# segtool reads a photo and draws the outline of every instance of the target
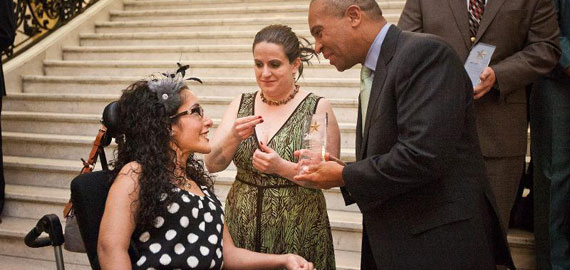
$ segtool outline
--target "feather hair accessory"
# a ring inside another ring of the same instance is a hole
[[[189,65],[183,65],[177,62],[178,70],[174,73],[170,72],[162,73],[153,73],[146,79],[149,89],[156,94],[159,103],[163,105],[167,112],[177,109],[177,107],[180,103],[180,96],[179,94],[181,89],[187,85],[183,82],[186,80],[192,80],[201,83],[203,82],[198,78],[192,77],[186,79],[184,78],[186,70],[189,68]]]

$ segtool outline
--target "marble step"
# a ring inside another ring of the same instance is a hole
[[[14,256],[10,256],[0,255],[0,264],[2,264],[2,270],[19,270],[23,269],[30,270],[57,270],[57,267],[54,260],[32,259],[26,257]],[[90,270],[91,267],[87,265],[79,265],[66,262],[65,257],[64,260],[65,269],[70,270]],[[50,246],[45,248],[50,249]]]
[[[54,94],[23,94],[12,94],[4,98],[4,112],[2,118],[5,131],[43,133],[60,133],[65,130],[66,134],[91,136],[97,132],[102,111],[105,106],[112,101],[117,99],[119,95],[70,94],[66,95]],[[355,139],[355,121],[345,121],[342,119],[356,119],[356,104],[351,104],[349,100],[331,99],[330,101],[335,111],[341,130],[341,146],[353,148]],[[231,98],[213,97],[200,96],[200,102],[206,109],[207,115],[213,118],[216,126]],[[527,139],[530,144],[530,131]],[[352,111],[348,111],[352,105]]]
[[[4,213],[3,219],[8,220],[6,223],[0,224],[0,241],[4,241],[4,235],[9,234],[12,236],[23,235],[34,226],[34,219],[41,217],[46,213],[54,213],[61,215],[61,209],[67,200],[69,191],[65,189],[43,188],[25,186],[7,185],[6,190],[7,205],[9,210]],[[358,213],[329,210],[329,215],[337,257],[348,255],[352,258],[348,260],[357,266],[360,249],[361,233],[361,215]],[[508,237],[517,266],[522,269],[533,269],[534,240],[531,233],[515,230],[510,230]],[[25,226],[19,223],[19,231],[14,229],[13,218],[20,220],[26,219],[29,223]],[[14,255],[8,252],[0,248],[0,254],[7,255]],[[70,257],[71,261],[82,259]],[[23,217],[20,215],[28,215]]]
[[[80,160],[49,159],[35,158],[16,156],[5,156],[4,160],[5,166],[5,176],[7,184],[22,186],[47,187],[47,188],[68,189],[71,182],[78,174],[83,165]],[[323,191],[327,202],[327,208],[331,210],[355,212],[359,212],[357,205],[345,206],[344,200],[338,187]],[[215,194],[221,198],[225,198],[235,178],[236,169],[227,169],[215,174]],[[95,170],[100,170],[100,165],[98,162]],[[43,175],[39,179],[37,175]]]
[[[20,94],[12,94],[6,97],[4,103],[4,111],[36,113],[53,113],[76,114],[92,114],[101,115],[104,107],[111,102],[118,99],[120,95],[76,94],[68,94],[32,93],[24,93]],[[355,127],[357,106],[356,100],[346,99],[329,99],[339,123],[347,123],[348,127],[352,124]],[[233,98],[227,97],[205,96],[199,96],[199,102],[204,107],[206,115],[213,119],[220,119]],[[199,91],[192,90],[196,93]]]
[[[83,166],[81,160],[71,160],[47,158],[37,158],[18,156],[10,156],[4,155],[4,172],[6,184],[54,188],[68,189],[72,180],[78,175]],[[98,159],[95,170],[101,170],[100,162]]]
[[[8,184],[5,191],[6,197],[5,204],[5,208],[2,215],[4,216],[39,220],[43,215],[52,213],[55,214],[63,221],[62,212],[63,208],[68,201],[69,200],[70,192],[69,188],[65,189],[59,188],[41,187],[21,185],[14,185]]]
[[[191,32],[187,31],[175,32],[163,32],[165,33],[151,32],[121,33],[86,33],[80,34],[80,45],[83,46],[137,46],[142,44],[147,45],[206,45],[210,44],[214,45],[233,44],[252,45],[253,40],[255,35],[259,29],[255,31],[201,31]],[[314,43],[314,39],[311,36],[307,27],[302,29],[292,29],[300,37],[304,37],[312,43]]]
[[[534,233],[518,229],[510,229],[508,233],[507,238],[511,250],[511,254],[513,258],[516,268],[520,270],[537,270],[536,262],[535,243]]]
[[[95,136],[101,126],[101,114],[79,114],[61,113],[4,111],[2,113],[2,127],[4,132],[36,133],[51,134],[59,134]]]
[[[94,76],[115,76],[120,73],[122,76],[143,77],[156,72],[172,71],[176,70],[176,66],[175,62],[169,61],[146,61],[134,60],[114,61],[110,60],[104,61],[82,60],[45,60],[43,65],[46,76],[73,76],[77,77],[85,75]],[[225,78],[238,77],[254,79],[255,75],[253,58],[249,60],[235,61],[189,61],[183,63],[191,67],[186,71],[187,76],[204,77],[214,77]],[[338,72],[334,67],[330,65],[328,60],[320,58],[320,61],[314,58],[309,65],[305,64],[302,79],[323,78],[332,78],[359,79],[360,66],[356,66],[344,72]]]
[[[191,8],[216,7],[217,8],[240,7],[261,6],[259,5],[268,6],[272,6],[276,7],[294,5],[302,5],[309,6],[310,1],[306,0],[294,0],[285,2],[280,0],[213,0],[215,1],[207,0],[178,0],[144,1],[139,1],[127,0],[123,2],[125,10],[152,10],[162,8],[168,8],[177,7],[182,9]],[[387,1],[383,0],[381,1],[377,1],[381,9],[402,9],[405,1]]]
[[[112,101],[117,99],[119,95],[97,95],[85,94],[81,95],[71,94],[66,95],[52,94],[23,94],[12,94],[4,98],[4,112],[2,116],[2,120],[5,131],[57,134],[65,133],[71,135],[77,135],[94,136],[100,126],[99,122],[103,108]],[[341,147],[354,148],[355,132],[356,105],[349,100],[331,99],[331,103],[338,119],[341,130]],[[205,107],[207,115],[213,118],[215,128],[219,122],[222,115],[231,98],[215,97],[202,97],[199,102]],[[526,141],[530,142],[530,130]]]
[[[64,133],[70,135],[95,136],[98,130],[101,126],[100,120],[101,114],[58,113],[38,111],[13,111],[5,110],[2,114],[2,127],[5,132],[21,132],[51,134],[60,134]],[[355,148],[355,131],[356,123],[352,122],[340,122],[339,124],[341,135],[341,148]],[[217,127],[222,118],[212,118],[214,124],[212,128],[210,138],[215,132]],[[530,156],[530,131],[528,131],[527,138],[527,156]],[[60,103],[52,103],[51,107],[65,107],[67,103],[64,101]],[[103,111],[99,105],[93,105],[99,108],[93,110]],[[205,108],[211,108],[208,104]],[[14,107],[13,103],[10,107]],[[220,117],[221,114],[216,116]]]
[[[308,4],[296,5],[255,5],[231,7],[194,7],[190,8],[176,7],[163,7],[159,9],[153,9],[132,11],[126,10],[112,10],[110,13],[110,21],[129,21],[152,20],[156,21],[163,20],[190,19],[232,18],[239,18],[272,17],[280,17],[291,16],[295,17],[308,16]]]
[[[69,197],[69,190],[65,189],[12,185],[6,185],[6,209],[4,213],[5,216],[29,219],[38,219],[47,213],[54,213],[61,217],[63,208]],[[334,241],[335,249],[341,251],[345,251],[352,254],[355,259],[359,257],[362,230],[361,221],[361,214],[356,212],[335,211],[330,209],[328,210]]]
[[[92,147],[95,136],[62,135],[56,134],[37,134],[31,133],[3,132],[2,138],[3,154],[9,156],[17,156],[41,158],[77,160],[87,157]],[[345,161],[355,161],[355,149],[345,148],[341,150],[341,158]],[[112,144],[105,148],[107,157],[111,158],[116,145]]]
[[[172,7],[189,8],[214,7],[224,8],[225,7],[246,7],[254,5],[271,5],[276,6],[297,4],[298,5],[308,5],[310,1],[304,0],[292,0],[284,3],[282,0],[160,0],[156,1],[148,0],[124,0],[123,2],[125,10],[144,10],[164,8]]]
[[[79,172],[82,167],[82,163],[79,158],[86,158],[89,152],[91,145],[87,144],[82,148],[83,152],[79,153],[71,159],[59,159],[42,155],[38,157],[33,157],[29,155],[25,156],[25,153],[18,153],[15,155],[4,154],[4,170],[6,183],[22,185],[41,186],[61,188],[68,188],[70,182]],[[221,178],[220,183],[229,186],[235,174],[235,166],[231,163],[225,171],[218,173]],[[343,159],[348,159],[347,156],[354,158],[354,153],[348,152],[354,150],[351,149],[342,151]],[[113,156],[110,150],[107,150],[107,159],[112,160]],[[99,159],[96,165],[96,170],[100,169]],[[530,160],[530,156],[527,155],[526,160],[527,165]],[[94,138],[96,135],[83,137]],[[326,201],[333,200],[328,197]]]
[[[251,44],[243,45],[205,45],[153,46],[144,45],[134,46],[66,46],[62,48],[63,56],[63,60],[112,60],[119,61],[144,59],[148,61],[172,61],[172,63],[181,62],[189,62],[199,60],[235,61],[233,60],[251,61],[252,57]]]
[[[55,270],[56,266],[54,256],[54,250],[51,246],[40,248],[29,248],[24,243],[24,236],[36,225],[38,221],[47,212],[42,214],[37,218],[23,218],[6,216],[5,212],[0,225],[0,269],[6,270],[11,269],[20,270],[24,269],[28,270],[41,269],[51,269]],[[63,253],[63,257],[66,269],[72,269],[83,270],[90,269],[89,262],[86,254],[80,253],[74,253],[66,251],[62,246]],[[10,264],[16,260],[20,261],[20,268]],[[7,268],[9,267],[17,267],[15,268]]]
[[[249,18],[220,18],[198,19],[162,20],[155,21],[151,20],[129,21],[107,21],[95,23],[95,33],[122,33],[145,32],[170,32],[193,31],[232,31],[236,30],[241,31],[258,31],[264,27],[271,24],[284,24],[296,29],[308,29],[307,16],[261,16]],[[399,18],[399,14],[385,14],[386,21],[396,24]]]
[[[103,95],[98,94],[92,95],[88,93],[80,94],[53,94],[61,84],[51,81],[51,77],[44,77],[48,79],[40,78],[40,81],[33,80],[26,82],[26,89],[51,90],[51,92],[43,93],[29,93],[19,94],[8,97],[5,103],[5,111],[49,112],[74,113],[93,113],[100,114],[108,103],[119,98],[120,89],[125,88],[119,86],[120,83],[113,87],[105,87],[110,93],[112,89],[116,94],[111,93]],[[206,115],[211,118],[221,118],[234,97],[216,96],[211,95],[205,96],[200,94],[205,92],[201,85],[190,85],[190,89],[199,96],[199,102],[203,105]],[[346,99],[328,98],[331,104],[336,117],[339,123],[356,123],[358,106],[356,99]],[[66,87],[68,89],[71,87],[81,88],[82,84],[86,88],[90,86],[89,80],[79,81],[70,77],[70,79],[64,79],[71,85]],[[80,106],[68,103],[75,102],[74,98],[78,98]],[[37,107],[33,107],[34,103],[46,103],[37,105]],[[123,83],[136,81],[127,79]],[[54,104],[60,105],[63,107],[53,107]],[[236,97],[242,93],[236,93]],[[89,104],[90,99],[94,102]],[[79,82],[76,86],[72,84]],[[316,90],[312,92],[319,94]],[[311,87],[307,87],[309,92]],[[103,88],[99,85],[98,89]],[[324,92],[329,90],[322,89]]]
[[[4,133],[5,132],[52,134],[81,135],[79,136],[91,136],[95,137],[101,125],[100,120],[102,115],[98,114],[77,114],[61,113],[29,112],[4,111],[2,114],[2,125]],[[355,123],[339,123],[341,134],[341,148],[354,148],[355,142]],[[210,131],[210,139],[216,132],[217,127],[221,120],[220,118],[213,119],[214,124]]]
[[[120,91],[115,94],[77,94],[41,93],[11,93],[7,96],[3,98],[3,111],[26,112],[49,113],[87,114],[94,114],[101,115],[105,106],[111,102],[119,98]]]
[[[222,7],[164,7],[160,9],[134,10],[136,11],[126,10],[114,10],[110,12],[110,21],[126,21],[157,20],[191,19],[229,18],[241,18],[264,17],[275,16],[273,17],[287,16],[298,17],[303,16],[308,17],[309,6],[308,2],[303,4],[273,5],[266,5],[262,4],[258,5]],[[402,1],[398,7],[393,8],[389,8],[389,5],[381,5],[384,17],[391,18],[398,16],[401,12],[405,3]]]
[[[297,16],[293,17],[285,16],[277,17],[226,18],[192,19],[193,18],[174,20],[163,20],[155,21],[151,20],[129,21],[104,21],[95,23],[95,33],[126,33],[149,32],[187,32],[208,31],[212,32],[219,31],[258,31],[264,27],[271,24],[284,24],[296,29],[308,29],[307,16]]]
[[[120,95],[121,91],[131,84],[146,77],[88,76],[54,76],[28,75],[23,77],[23,85],[25,93],[81,94],[109,94]],[[192,82],[187,83],[189,87],[197,96],[215,96],[227,99],[231,99],[240,95],[245,92],[253,92],[258,90],[258,86],[254,78],[226,77],[201,77],[203,84]],[[347,100],[352,105],[346,105],[356,108],[356,101],[359,91],[359,79],[354,79],[336,78],[332,79],[324,78],[301,78],[298,83],[303,90],[331,99]]]
[[[94,142],[95,136],[88,136],[48,134],[20,133],[16,132],[3,132],[2,137],[3,154],[7,156],[17,156],[54,159],[80,160],[82,158],[87,158]],[[111,157],[116,145],[112,144],[105,148],[107,156]]]
[[[62,50],[63,52],[63,60],[70,61],[75,61],[79,60],[88,61],[132,61],[140,59],[144,59],[150,63],[157,61],[176,63],[178,62],[185,63],[199,61],[214,61],[218,62],[225,61],[232,63],[236,61],[252,61],[252,44],[223,44],[185,45],[162,45],[150,46],[146,45],[128,46],[64,46]],[[318,58],[324,60],[323,54],[319,54]],[[317,63],[320,61],[315,58],[313,61]],[[360,67],[360,65],[355,66]]]
[[[105,106],[111,102],[119,98],[118,94],[114,95],[110,94],[106,95],[92,94],[63,94],[65,95],[46,93],[22,93],[8,96],[4,104],[5,111],[42,112],[56,113],[101,114]],[[203,96],[195,89],[191,86],[193,92],[199,94],[199,101],[205,109],[205,114],[212,119],[221,118],[234,97]],[[338,123],[356,123],[358,105],[356,100],[350,99],[336,99],[328,99],[332,106],[336,116]],[[76,99],[78,104],[73,104]],[[62,107],[55,107],[57,105]],[[240,95],[236,93],[236,96]]]
[[[25,246],[23,239],[26,233],[35,226],[38,220],[25,218],[9,217],[3,217],[3,222],[0,226],[0,262],[2,270],[41,270],[56,269],[52,247],[37,248],[33,249]],[[336,270],[354,270],[358,269],[360,259],[360,253],[355,251],[335,250],[335,254],[337,266]],[[63,254],[65,268],[71,270],[84,270],[91,269],[89,263],[85,254],[67,252],[64,249]]]

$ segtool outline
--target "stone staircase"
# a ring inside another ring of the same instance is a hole
[[[257,90],[253,69],[251,45],[254,34],[266,25],[278,23],[290,25],[297,34],[311,40],[307,24],[308,0],[279,1],[272,0],[123,0],[124,9],[110,11],[110,20],[97,22],[93,30],[80,33],[78,46],[66,45],[61,48],[61,57],[53,57],[43,61],[43,75],[22,75],[22,93],[10,93],[4,100],[2,117],[4,161],[6,182],[6,203],[0,226],[0,269],[56,269],[51,248],[29,249],[23,243],[23,237],[45,213],[55,213],[61,216],[61,212],[69,197],[69,183],[79,172],[81,165],[80,158],[86,158],[98,129],[102,110],[106,104],[118,98],[121,90],[131,83],[153,72],[177,69],[174,64],[179,61],[191,66],[190,75],[200,77],[205,84],[191,84],[190,88],[198,95],[207,115],[214,119],[214,131],[226,107],[233,98],[241,93]],[[340,74],[323,59],[307,67],[300,82],[302,88],[328,98],[332,103],[341,128],[342,156],[344,160],[353,160],[359,83],[359,66]],[[345,207],[339,188],[325,191],[337,259],[337,269],[358,269],[360,260],[361,216],[356,206]],[[524,262],[523,269],[532,269],[533,239],[523,232],[513,232],[509,237],[512,246],[520,249],[518,261]],[[223,200],[234,180],[235,168],[231,167],[217,175],[216,193]],[[396,23],[405,1],[390,1],[380,0],[379,4],[389,22]],[[64,252],[67,269],[90,269],[86,255]],[[107,156],[111,157],[113,145],[107,151]]]

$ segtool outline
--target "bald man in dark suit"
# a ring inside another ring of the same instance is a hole
[[[345,166],[332,161],[324,162],[309,167],[306,174],[296,176],[294,180],[298,184],[315,188],[326,188],[340,186],[347,204],[356,203],[363,215],[363,227],[361,269],[406,270],[439,270],[444,269],[489,270],[500,264],[514,267],[496,212],[494,199],[487,177],[475,127],[472,86],[461,62],[452,48],[436,36],[403,31],[396,26],[388,24],[375,0],[312,0],[309,11],[309,26],[315,41],[315,48],[341,72],[362,63],[361,90],[356,128],[356,161]]]

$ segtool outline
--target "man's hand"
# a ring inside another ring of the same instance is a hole
[[[567,67],[564,71],[565,74],[570,77],[570,67]]]
[[[306,171],[302,174],[295,176],[293,180],[295,183],[305,187],[312,188],[328,189],[333,187],[337,187],[344,186],[344,182],[342,178],[342,174],[343,166],[335,161],[331,161],[330,155],[327,153],[325,157],[327,161],[317,164],[308,166]],[[296,151],[294,155],[298,157],[300,155],[300,151]]]
[[[480,80],[481,80],[474,88],[474,99],[479,99],[482,97],[491,90],[496,81],[496,78],[495,73],[493,69],[489,67],[486,67],[483,71],[480,76]]]

